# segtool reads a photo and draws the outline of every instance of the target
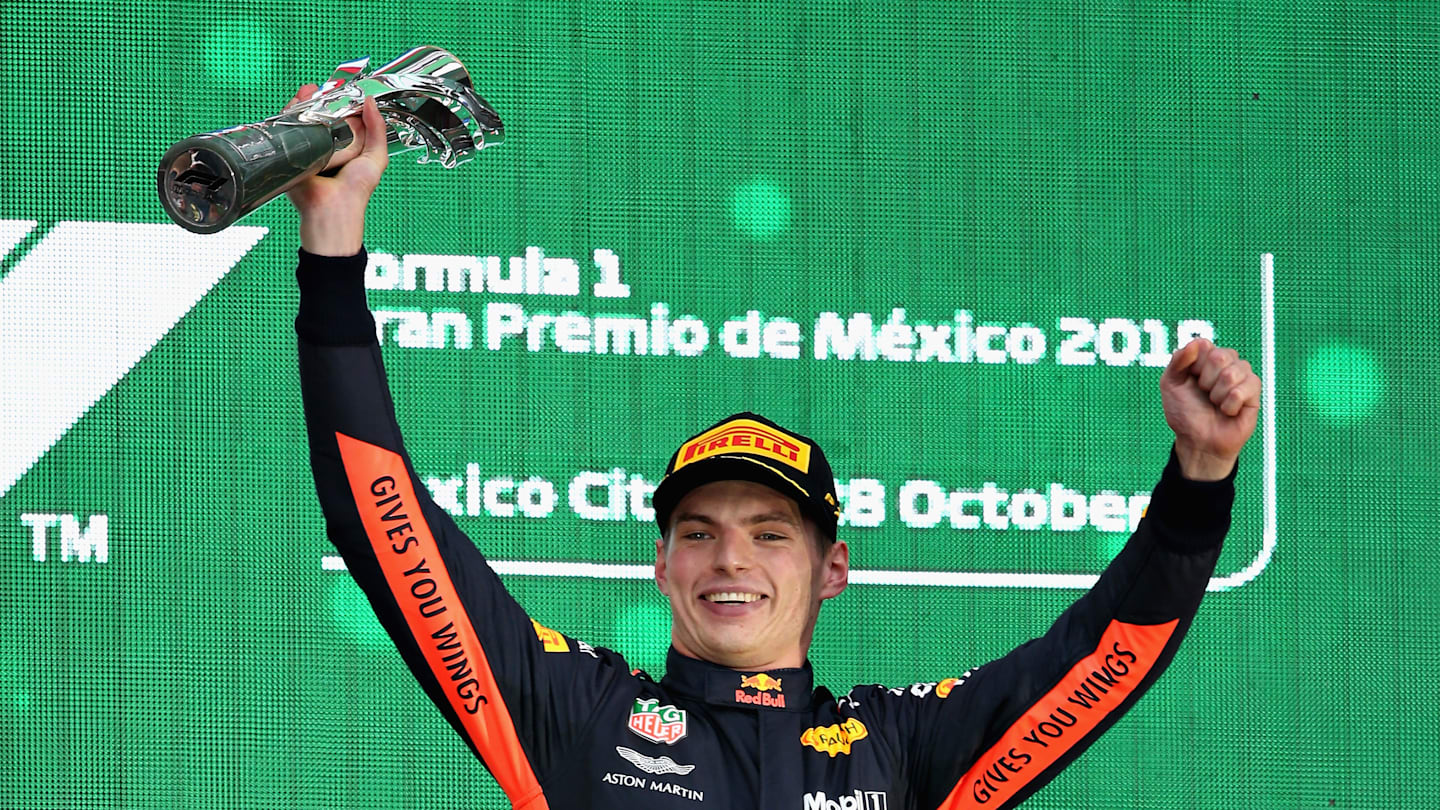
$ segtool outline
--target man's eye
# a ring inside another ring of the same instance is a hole
[[[758,535],[758,538],[764,540],[780,540],[787,539],[785,535],[772,532],[763,532]]]

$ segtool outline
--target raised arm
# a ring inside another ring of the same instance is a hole
[[[1213,572],[1230,519],[1236,459],[1255,428],[1261,381],[1235,353],[1200,339],[1176,352],[1161,379],[1161,398],[1168,424],[1176,432],[1174,449],[1137,531],[1091,590],[1065,611],[1045,634],[993,662],[936,685],[921,684],[899,695],[879,688],[857,689],[850,698],[858,713],[883,712],[891,715],[876,721],[916,731],[907,768],[924,807],[1011,809],[1053,778],[1124,714],[1168,666],[1189,626]]]
[[[297,277],[301,293],[297,320],[301,381],[312,469],[329,536],[415,677],[458,734],[484,762],[516,808],[540,800],[542,782],[578,734],[598,693],[614,686],[628,669],[615,654],[593,649],[537,625],[510,596],[481,554],[434,502],[415,473],[403,445],[364,288],[364,210],[387,164],[384,122],[369,99],[353,145],[334,160],[335,176],[313,178],[288,193],[300,213],[302,246]]]

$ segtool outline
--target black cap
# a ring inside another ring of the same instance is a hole
[[[767,486],[795,500],[805,514],[815,520],[826,539],[835,539],[840,511],[832,471],[819,446],[809,438],[785,429],[757,414],[746,412],[732,415],[685,441],[672,456],[652,499],[658,525],[662,533],[667,530],[671,513],[688,492],[702,485],[723,480],[749,481]]]

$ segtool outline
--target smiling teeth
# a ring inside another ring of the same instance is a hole
[[[759,594],[734,592],[723,592],[705,595],[703,598],[709,601],[716,602],[738,602],[749,603],[762,598]]]

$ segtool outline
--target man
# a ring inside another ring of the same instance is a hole
[[[1160,379],[1165,416],[1176,435],[1174,450],[1138,530],[1091,591],[1069,608],[1043,637],[966,674],[904,688],[858,687],[838,700],[814,685],[807,655],[821,603],[845,589],[849,548],[836,535],[838,507],[829,466],[815,441],[754,414],[736,414],[685,441],[673,456],[653,498],[661,537],[656,543],[655,579],[673,609],[672,647],[661,682],[631,671],[620,656],[540,626],[511,598],[478,551],[427,495],[404,454],[364,293],[363,215],[387,162],[380,112],[368,100],[353,144],[335,158],[336,176],[313,178],[289,194],[301,215],[299,354],[313,469],[329,533],[418,682],[519,808],[803,808],[807,810],[1013,807],[1052,778],[1132,705],[1171,660],[1200,602],[1228,526],[1236,459],[1256,423],[1261,382],[1235,353],[1198,340],[1177,351]]]

